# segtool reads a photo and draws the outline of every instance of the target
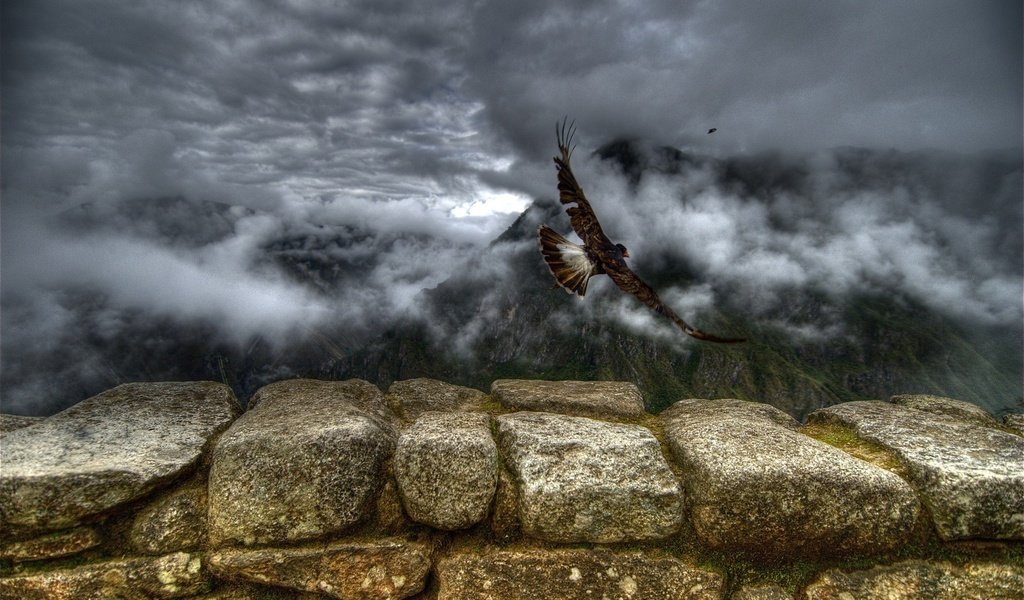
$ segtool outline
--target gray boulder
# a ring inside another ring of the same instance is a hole
[[[209,441],[226,428],[241,413],[238,404],[228,386],[212,382],[182,383],[127,383],[86,400],[33,426],[9,432],[3,436],[0,482],[0,527],[12,535],[72,527],[93,516],[140,497],[174,479],[197,463]]]
[[[962,566],[955,566],[947,562],[906,561],[894,565],[877,567],[870,570],[847,572],[836,569],[826,571],[806,588],[803,597],[807,600],[837,600],[886,598],[942,600],[979,600],[1018,599],[1024,596],[1024,567],[1017,565],[972,562]]]
[[[920,508],[911,486],[895,475],[794,430],[795,420],[768,405],[736,400],[711,400],[678,402],[662,413],[666,436],[678,463],[683,467],[683,480],[691,506],[691,519],[700,540],[714,548],[743,552],[760,559],[773,560],[783,557],[858,554],[888,551],[908,540]]]
[[[354,541],[309,547],[269,548],[246,550],[226,550],[213,553],[209,557],[210,569],[217,577],[238,582],[250,582],[324,594],[334,598],[375,600],[406,598],[423,590],[431,564],[431,550],[427,543],[389,539]]]
[[[497,449],[490,432],[490,418],[487,414],[469,413],[425,412],[400,436],[394,458],[394,469],[399,491],[406,511],[412,520],[440,529],[452,530],[470,527],[486,517],[496,488],[498,467]]]
[[[210,542],[215,545],[238,542],[248,545],[309,539],[344,530],[368,515],[383,481],[383,466],[392,453],[397,436],[392,417],[377,386],[361,380],[334,382],[298,379],[278,382],[261,388],[250,401],[250,409],[222,436],[214,451],[209,478],[208,510]]]
[[[992,427],[997,427],[998,423],[991,414],[982,408],[972,403],[945,397],[930,395],[916,394],[914,395],[895,395],[890,397],[891,403],[935,414],[941,414],[980,425]]]
[[[191,597],[209,589],[209,578],[198,554],[177,553],[155,558],[134,558],[101,562],[72,568],[38,572],[28,575],[0,578],[0,598],[24,600],[143,600]]]
[[[414,420],[426,411],[467,411],[481,408],[487,397],[483,392],[472,388],[459,386],[428,378],[418,378],[395,382],[389,387],[386,397],[387,403],[395,413],[409,420]]]
[[[885,447],[897,456],[907,469],[911,482],[919,492],[931,515],[939,535],[946,540],[973,539],[1024,539],[1024,438],[996,429],[981,426],[945,415],[929,413],[879,401],[858,401],[838,405],[814,412],[808,417],[811,423],[837,424],[850,428],[860,437]]]
[[[556,542],[592,542],[605,543],[665,538],[674,534],[681,527],[682,499],[680,487],[663,455],[658,441],[648,429],[635,425],[613,424],[584,418],[533,412],[519,412],[498,417],[499,442],[503,456],[516,482],[520,521],[525,535]]]
[[[645,414],[643,398],[639,390],[633,383],[616,381],[568,381],[512,380],[505,379],[493,381],[490,394],[504,407],[511,410],[534,411],[598,417],[636,417]]]
[[[651,600],[664,600],[684,598],[694,600],[720,600],[724,593],[724,578],[720,573],[700,568],[671,557],[651,557],[636,553],[615,553],[605,549],[571,550],[500,550],[482,554],[470,553],[456,553],[439,561],[436,571],[439,585],[438,600],[536,600],[540,598],[591,598]]]

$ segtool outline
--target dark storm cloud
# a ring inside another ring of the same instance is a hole
[[[928,147],[973,150],[995,147],[1021,147],[1021,13],[1019,3],[904,2],[900,3],[786,2],[758,3],[649,3],[639,10],[631,4],[610,1],[578,7],[540,3],[497,4],[478,13],[471,66],[473,89],[485,98],[486,111],[498,129],[534,157],[549,152],[551,114],[571,113],[592,142],[625,135],[723,151],[783,148],[802,150],[852,145],[909,149]],[[720,129],[711,139],[704,134],[710,126]],[[548,116],[523,122],[522,114]]]
[[[220,181],[286,185],[292,190],[355,188],[377,197],[406,197],[409,185],[441,191],[436,181],[477,170],[460,158],[477,149],[458,142],[473,133],[465,117],[478,106],[456,88],[462,72],[452,58],[461,41],[458,6],[435,13],[403,10],[380,2],[323,9],[273,3],[235,5],[77,2],[71,3],[23,2],[4,7],[10,18],[5,33],[5,146],[16,150],[20,146],[87,146],[95,159],[112,158],[117,141],[138,129],[161,129],[172,134],[178,154],[196,171],[207,171]]]

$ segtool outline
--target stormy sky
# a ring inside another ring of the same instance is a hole
[[[681,308],[713,304],[716,283],[742,287],[767,306],[783,288],[813,281],[842,291],[879,278],[959,315],[991,324],[1020,321],[1019,193],[1022,134],[1022,15],[1020,2],[554,2],[544,1],[191,2],[6,0],[2,5],[0,271],[3,394],[4,408],[20,412],[51,391],[52,373],[32,370],[41,359],[122,335],[139,316],[213,324],[220,338],[243,345],[255,335],[284,340],[326,321],[355,327],[415,311],[420,293],[462,270],[536,197],[553,197],[554,123],[568,114],[579,126],[578,170],[591,198],[609,198],[600,208],[608,229],[654,261],[685,261],[709,283],[663,294]],[[728,157],[782,153],[813,173],[815,207],[789,196],[758,203],[714,186],[706,170],[647,180],[638,190],[589,156],[595,148],[618,137],[670,145],[701,156]],[[894,183],[871,185],[841,180],[833,151],[847,146],[944,158],[937,176],[962,196]],[[956,157],[996,156],[1018,163],[1017,169],[994,182]],[[72,373],[92,368],[85,350],[67,363]],[[647,319],[622,306],[619,317],[643,330]],[[309,276],[302,282],[280,264],[289,259]]]

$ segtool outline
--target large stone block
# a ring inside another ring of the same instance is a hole
[[[846,572],[836,569],[825,571],[804,590],[803,598],[810,600],[889,599],[966,600],[1018,600],[1024,596],[1024,566],[974,562],[959,567],[943,561],[929,562],[915,560],[861,571]]]
[[[388,389],[386,399],[393,411],[406,419],[415,420],[424,412],[433,411],[463,411],[476,409],[481,407],[486,398],[484,393],[475,389],[451,384],[433,379],[419,378],[394,382]]]
[[[946,397],[921,394],[910,394],[908,395],[894,395],[889,398],[891,403],[935,414],[940,414],[981,425],[991,427],[997,427],[998,423],[991,414],[981,407],[971,403]]]
[[[838,424],[852,429],[858,436],[883,446],[896,455],[906,467],[911,481],[929,510],[939,535],[946,540],[972,539],[1024,539],[1024,438],[999,430],[940,414],[935,414],[880,401],[858,401],[838,405],[809,414],[809,422]]]
[[[198,554],[176,553],[156,558],[134,558],[94,563],[73,568],[39,572],[28,575],[0,578],[0,598],[24,600],[147,600],[191,597],[208,589],[209,578]]]
[[[0,528],[12,534],[72,527],[95,515],[140,497],[178,476],[197,463],[207,443],[230,424],[241,411],[228,386],[212,382],[182,383],[126,383],[86,400],[42,422],[3,435],[0,477]]]
[[[438,600],[536,600],[540,598],[564,599],[587,598],[666,600],[684,598],[692,600],[720,600],[724,593],[724,578],[720,573],[696,567],[675,558],[655,558],[636,553],[615,553],[602,549],[580,550],[538,550],[497,551],[481,554],[455,554],[440,560],[436,570],[439,585]]]
[[[226,543],[261,544],[309,539],[344,530],[367,515],[383,482],[383,466],[393,451],[397,435],[391,415],[378,388],[362,380],[334,382],[299,379],[270,384],[259,390],[250,403],[250,409],[221,437],[215,449],[210,472],[208,501],[210,540],[215,546]]]
[[[490,417],[486,414],[466,413],[427,412],[400,435],[395,455],[394,467],[397,484],[406,511],[413,520],[439,529],[452,530],[469,527],[486,518],[497,484],[498,463],[497,449],[490,432]]]
[[[602,417],[616,416],[625,417],[635,417],[645,414],[643,398],[639,390],[633,383],[617,381],[557,381],[504,379],[493,381],[490,394],[504,407],[513,410],[559,413],[581,416]]]
[[[870,553],[891,550],[908,540],[920,508],[912,488],[898,476],[795,431],[793,418],[769,406],[736,400],[687,400],[676,403],[661,414],[667,438],[682,470],[694,527],[701,540],[712,547],[744,552],[765,560],[803,556]]]
[[[334,598],[378,600],[405,598],[422,591],[431,565],[431,552],[429,544],[391,539],[354,541],[309,547],[269,548],[249,550],[228,550],[212,553],[209,558],[211,571],[218,577],[233,581],[250,582],[324,594]]]
[[[525,535],[557,542],[595,542],[604,543],[665,538],[674,534],[681,527],[682,513],[681,489],[661,451],[659,443],[650,431],[640,426],[608,423],[585,418],[532,412],[521,412],[498,417],[499,441],[503,456],[516,481],[520,520]]]

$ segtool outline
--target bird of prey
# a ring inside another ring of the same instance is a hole
[[[707,133],[707,134],[711,134],[717,131],[717,128],[710,128]]]
[[[663,304],[656,292],[628,267],[624,259],[629,257],[628,250],[621,244],[614,243],[605,235],[591,206],[570,167],[571,145],[575,130],[574,123],[567,128],[564,120],[556,129],[560,156],[553,158],[557,168],[559,197],[561,204],[570,205],[566,210],[570,218],[571,227],[583,241],[582,246],[571,242],[546,225],[539,225],[538,233],[542,255],[558,286],[581,297],[585,295],[590,277],[604,273],[622,290],[633,295],[656,312],[669,318],[685,333],[700,340],[723,343],[733,343],[746,341],[740,338],[724,338],[703,332],[690,326],[671,309]]]

